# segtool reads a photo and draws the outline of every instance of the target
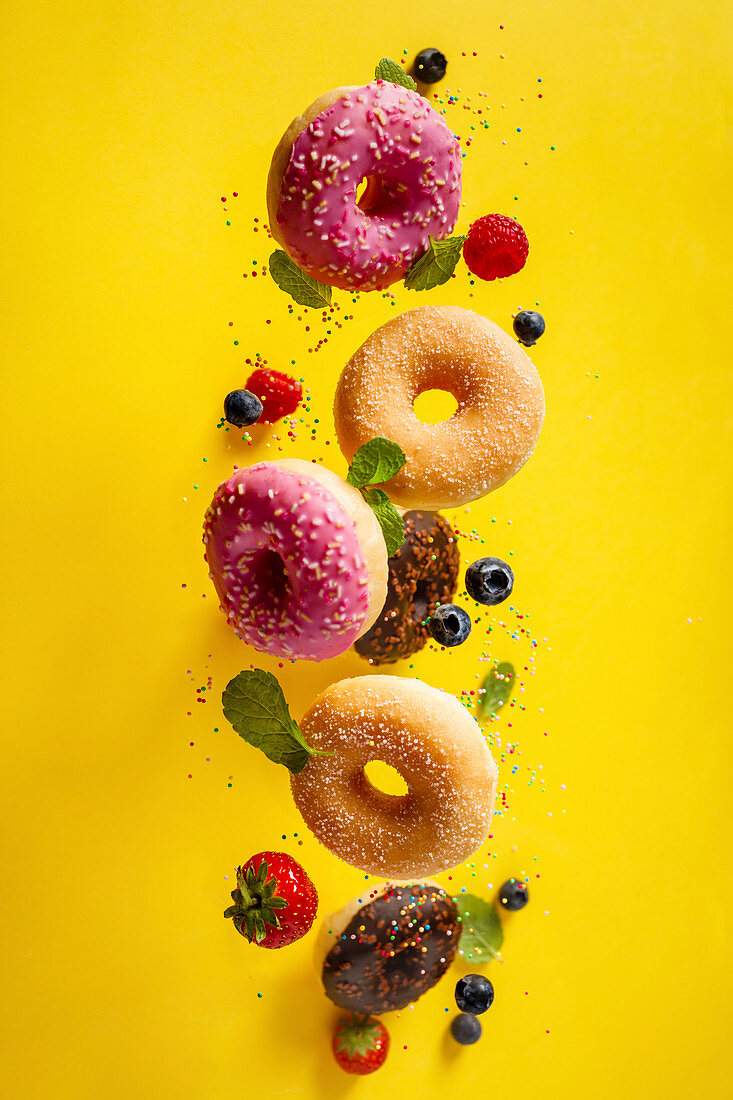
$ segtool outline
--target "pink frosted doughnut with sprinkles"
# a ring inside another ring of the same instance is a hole
[[[268,211],[271,232],[296,264],[311,277],[335,287],[354,290],[382,289],[403,278],[411,264],[429,248],[429,235],[439,240],[450,235],[457,221],[461,196],[462,163],[459,142],[442,117],[416,92],[380,79],[363,86],[340,87],[323,95],[291,123],[273,155],[267,186]],[[359,194],[361,181],[366,181],[366,188]]]
[[[205,557],[222,608],[238,637],[261,652],[288,659],[324,660],[345,652],[376,620],[387,594],[387,551],[379,523],[359,492],[332,472],[302,460],[292,459],[262,463],[240,470],[218,487],[204,520]]]

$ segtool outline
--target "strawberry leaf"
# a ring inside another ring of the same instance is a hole
[[[319,308],[331,305],[331,287],[314,279],[299,268],[284,250],[276,250],[269,258],[269,271],[272,278],[280,288],[290,295],[297,303],[308,307]]]
[[[375,69],[375,78],[390,82],[404,87],[410,90],[416,90],[417,86],[413,78],[407,74],[399,64],[390,58],[382,58],[377,65]]]
[[[460,941],[460,950],[463,957],[470,959],[473,963],[486,962],[500,957],[499,953],[503,940],[503,932],[501,923],[495,908],[490,902],[470,894],[460,894],[455,900],[462,923],[462,929]]]
[[[406,288],[418,291],[431,289],[448,281],[452,274],[460,258],[462,248],[466,235],[457,235],[438,241],[430,235],[430,246],[427,252],[414,263],[407,273],[404,282]]]
[[[346,1053],[350,1058],[365,1057],[377,1048],[382,1032],[382,1026],[380,1022],[372,1018],[362,1020],[355,1016],[351,1020],[343,1019],[339,1020],[336,1033],[336,1047],[337,1051]]]
[[[229,682],[222,695],[223,713],[238,734],[251,745],[262,750],[269,759],[276,763],[282,764],[295,774],[302,772],[312,755],[323,755],[322,751],[312,749],[308,746],[299,728],[291,716],[281,688],[275,676],[260,669],[241,671]]]

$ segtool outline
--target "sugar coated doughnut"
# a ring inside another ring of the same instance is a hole
[[[456,904],[437,882],[424,882],[405,884],[387,883],[368,889],[341,909],[325,918],[320,929],[315,950],[316,962],[326,994],[335,1004],[359,1014],[377,1014],[400,1009],[413,1002],[435,985],[451,964],[456,954],[462,929]]]
[[[427,621],[438,605],[450,603],[456,590],[459,568],[459,554],[456,536],[449,522],[437,512],[409,510],[404,515],[405,542],[388,561],[389,576],[386,602],[373,626],[355,642],[355,651],[375,665],[393,662],[410,656],[424,647],[430,636]]]
[[[299,726],[309,746],[332,754],[313,756],[300,774],[290,776],[293,797],[307,825],[330,851],[352,865],[376,875],[398,878],[436,874],[467,859],[483,841],[490,827],[498,771],[477,722],[455,697],[416,680],[390,676],[370,675],[334,683],[316,699]],[[399,772],[409,788],[405,795],[389,795],[375,788],[364,773],[366,763],[381,759]]]
[[[544,417],[544,394],[539,375],[523,349],[496,324],[473,311],[451,306],[425,306],[395,317],[376,330],[356,352],[342,372],[335,395],[334,414],[339,444],[349,462],[362,444],[376,436],[384,436],[399,444],[407,456],[407,462],[386,487],[392,502],[406,508],[444,508],[468,503],[501,486],[523,466],[535,448]],[[412,408],[420,393],[433,389],[449,391],[459,404],[451,418],[435,425],[419,421]]]
[[[240,638],[262,652],[291,659],[323,660],[342,653],[373,623],[385,600],[388,554],[376,516],[357,491],[332,472],[300,459],[261,463],[238,471],[218,488],[204,519],[205,556],[222,608]]]
[[[458,141],[442,117],[416,92],[379,79],[364,86],[340,87],[324,94],[291,123],[273,155],[267,186],[268,211],[271,233],[298,265],[313,278],[336,287],[363,290],[381,289],[404,277],[414,260],[428,250],[430,234],[439,240],[450,235],[457,221],[461,195],[461,156]],[[368,181],[362,196],[357,193],[363,180]]]

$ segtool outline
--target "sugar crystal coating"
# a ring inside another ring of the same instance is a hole
[[[299,724],[309,746],[330,753],[312,757],[303,772],[290,778],[295,802],[308,826],[322,843],[343,860],[370,873],[395,878],[436,874],[467,859],[483,841],[490,828],[498,771],[477,722],[454,696],[415,680],[395,676],[372,675],[338,681],[321,693]],[[409,788],[405,795],[390,795],[376,789],[364,773],[366,763],[381,759],[399,772]]]

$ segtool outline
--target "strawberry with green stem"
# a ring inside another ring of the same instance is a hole
[[[387,1056],[390,1043],[389,1033],[383,1023],[373,1017],[355,1015],[350,1019],[341,1017],[336,1027],[332,1042],[332,1050],[337,1063],[344,1071],[352,1074],[365,1075],[373,1072],[382,1066]]]
[[[302,938],[310,929],[317,911],[318,897],[315,887],[301,866],[291,857],[285,853],[267,851],[256,854],[236,870],[237,888],[231,892],[233,903],[224,913],[225,918],[232,919],[237,931],[249,941],[266,948],[279,948]]]

